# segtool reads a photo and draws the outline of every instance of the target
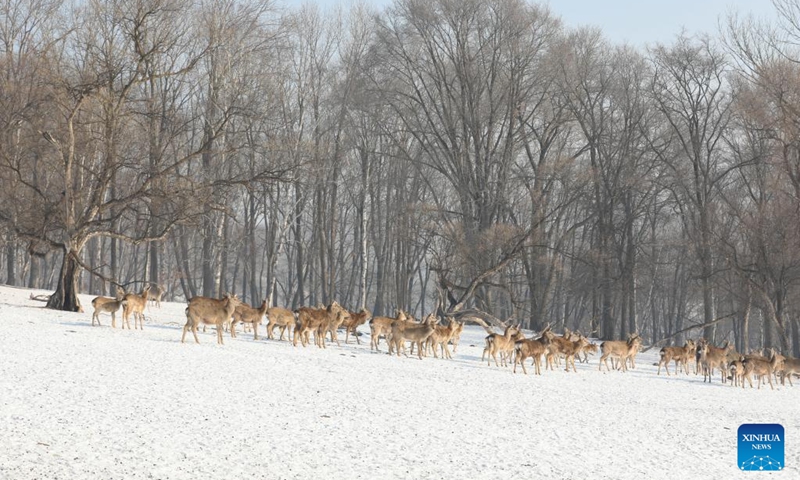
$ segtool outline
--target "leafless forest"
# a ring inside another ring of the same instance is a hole
[[[535,330],[547,323],[613,339],[638,331],[647,342],[682,343],[686,335],[735,342],[738,352],[765,345],[800,354],[800,0],[774,0],[779,21],[767,23],[741,15],[721,16],[719,31],[700,36],[676,35],[672,43],[644,48],[610,44],[599,29],[568,29],[545,6],[520,0],[397,0],[383,12],[361,6],[335,11],[243,0],[0,0],[0,282],[53,290],[48,307],[78,311],[77,293],[114,293],[117,284],[137,292],[147,283],[165,286],[170,300],[235,292],[248,303],[295,307],[334,301],[381,315],[401,308],[421,315],[431,311],[496,323],[512,318]]]

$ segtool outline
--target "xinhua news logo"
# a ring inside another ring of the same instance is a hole
[[[779,471],[784,469],[784,427],[779,424],[742,424],[738,430],[738,468],[743,471]]]

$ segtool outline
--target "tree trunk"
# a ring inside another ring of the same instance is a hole
[[[68,250],[64,249],[64,254],[60,273],[57,286],[55,291],[50,297],[47,303],[47,308],[66,311],[78,312],[83,310],[77,297],[78,289],[78,281],[80,273],[80,268],[77,260],[79,253],[75,250]]]
[[[6,284],[12,286],[16,285],[16,264],[16,244],[12,235],[10,232],[7,236],[6,250],[7,270],[7,277]]]
[[[40,265],[41,261],[40,258],[35,255],[30,255],[30,265],[28,281],[27,288],[40,288],[41,284],[40,275],[41,270]]]

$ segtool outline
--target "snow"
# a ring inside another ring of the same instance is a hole
[[[426,478],[537,478],[570,479],[751,478],[736,468],[737,428],[742,423],[781,423],[787,432],[785,479],[798,478],[800,459],[800,388],[782,387],[743,390],[718,383],[704,384],[701,376],[656,376],[657,349],[639,355],[635,371],[599,373],[597,355],[575,373],[544,371],[540,377],[480,363],[485,331],[467,326],[454,360],[393,356],[371,353],[367,335],[360,345],[294,348],[287,341],[253,340],[252,334],[225,335],[225,346],[216,345],[214,329],[200,335],[200,343],[180,344],[185,304],[163,302],[161,310],[148,306],[144,331],[111,329],[109,315],[101,315],[102,327],[91,327],[91,296],[80,297],[88,312],[72,313],[45,310],[28,295],[44,292],[0,286],[0,479],[152,478],[159,479],[250,478],[284,479],[317,477],[327,479]]]

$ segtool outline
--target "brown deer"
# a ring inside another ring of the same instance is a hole
[[[627,371],[627,366],[628,358],[635,355],[638,349],[641,344],[641,340],[638,334],[634,333],[625,341],[621,340],[607,341],[602,342],[600,346],[601,354],[599,369],[601,371],[604,364],[608,372],[610,370],[607,362],[609,357],[618,359],[621,371]]]
[[[370,348],[379,351],[379,346],[380,336],[383,335],[389,345],[391,355],[391,347],[390,340],[393,323],[397,321],[404,322],[412,322],[409,318],[402,310],[398,310],[396,318],[382,316],[374,317],[369,321],[371,333],[371,343]]]
[[[357,344],[361,344],[357,330],[358,326],[363,325],[373,317],[369,310],[362,308],[358,313],[349,311],[349,318],[345,320],[343,326],[345,327],[346,333],[345,343],[348,344],[349,336],[351,333],[356,338]]]
[[[295,347],[299,336],[303,348],[310,343],[310,333],[314,331],[315,337],[315,343],[318,347],[323,348],[324,339],[320,338],[319,332],[324,323],[328,321],[328,311],[324,308],[300,307],[295,312],[297,319],[293,340],[293,344]]]
[[[521,331],[520,325],[512,325],[506,328],[503,335],[495,334],[488,335],[485,339],[486,344],[484,352],[495,361],[496,366],[500,366],[497,359],[497,354],[500,353],[500,362],[503,366],[507,366],[507,361],[511,354],[514,350],[516,342],[524,339],[524,335]],[[487,365],[491,365],[490,360],[487,358]]]
[[[565,356],[565,371],[569,372],[570,365],[572,365],[573,372],[577,372],[575,364],[575,358],[578,353],[590,343],[586,338],[581,335],[577,335],[577,340],[571,340],[569,344],[561,346],[561,351]]]
[[[165,292],[165,287],[156,283],[151,289],[149,293],[149,299],[152,304],[159,308],[161,307],[161,301]]]
[[[236,308],[241,302],[236,295],[227,292],[222,299],[217,299],[205,297],[195,297],[190,300],[188,306],[185,310],[187,321],[183,329],[181,343],[184,343],[186,333],[191,329],[197,344],[199,342],[197,331],[197,325],[202,324],[215,325],[217,334],[217,343],[223,345],[223,332],[224,326],[228,323]]]
[[[143,330],[144,312],[143,314],[149,295],[150,285],[145,285],[140,295],[129,293],[124,296],[125,304],[123,307],[123,312],[122,327],[124,330],[126,323],[129,330],[130,328],[129,318],[132,313],[134,317],[134,328],[137,328],[137,319],[138,321],[138,328]]]
[[[230,329],[231,337],[236,339],[236,324],[238,323],[251,324],[254,332],[254,340],[258,340],[258,325],[261,324],[263,318],[267,310],[267,301],[263,299],[261,306],[257,309],[250,306],[245,303],[236,306],[232,318]]]
[[[687,375],[689,374],[688,361],[689,357],[694,354],[696,345],[694,341],[690,339],[685,344],[683,347],[663,347],[660,351],[660,358],[657,375],[660,375],[661,366],[664,365],[667,374],[669,377],[669,363],[674,360],[675,364],[675,371],[677,376],[680,365],[683,365]]]
[[[541,375],[541,357],[546,354],[547,348],[555,335],[550,330],[549,324],[538,339],[525,339],[515,342],[514,351],[514,364],[513,373],[515,373],[517,364],[521,364],[524,374],[528,375],[525,366],[525,362],[528,358],[532,358],[536,375]]]
[[[392,352],[392,346],[396,352],[399,357],[404,347],[405,341],[410,341],[414,344],[416,344],[418,356],[421,361],[423,353],[423,345],[436,329],[436,316],[431,314],[424,323],[418,324],[411,322],[404,322],[400,321],[394,322],[392,326],[391,339],[389,343],[390,347],[390,355]]]
[[[791,357],[785,357],[783,363],[782,367],[780,371],[781,375],[781,385],[785,385],[785,380],[788,378],[791,387],[793,385],[792,380],[792,376],[795,375],[800,374],[800,359]]]
[[[436,351],[437,345],[441,350],[442,358],[452,358],[448,345],[452,337],[459,330],[459,324],[451,316],[449,319],[449,324],[446,326],[437,325],[435,330],[432,335],[428,338],[426,346],[426,351],[431,350],[435,358],[438,358]]]
[[[772,378],[773,373],[780,370],[784,360],[784,357],[772,350],[769,361],[755,358],[748,358],[743,361],[744,367],[744,377],[753,389],[751,375],[754,374],[758,375],[758,390],[763,382],[764,376],[768,379],[771,389],[774,389]]]
[[[727,355],[733,350],[733,346],[726,342],[724,347],[715,347],[705,342],[701,349],[700,364],[704,377],[704,382],[708,381],[710,383],[715,368],[719,368],[721,372],[721,379],[722,383],[726,383],[727,377],[726,364]]]
[[[465,322],[456,322],[457,325],[453,334],[450,342],[453,346],[453,354],[457,353],[457,350],[460,340],[461,335],[465,326]]]
[[[271,307],[266,310],[266,315],[268,320],[267,329],[267,334],[269,339],[274,339],[274,329],[277,325],[281,330],[279,341],[283,341],[284,334],[288,328],[289,332],[288,333],[287,339],[291,340],[293,331],[297,320],[294,313],[290,310],[280,307]]]
[[[341,346],[338,340],[338,330],[341,325],[350,319],[350,315],[348,311],[340,306],[335,300],[327,307],[328,317],[326,321],[321,325],[320,332],[323,339],[323,348],[325,348],[325,342],[324,338],[328,332],[330,333],[331,341],[336,341],[337,346]]]
[[[91,302],[94,309],[92,320],[92,326],[94,326],[96,320],[98,326],[102,326],[99,319],[99,313],[110,313],[112,320],[112,328],[116,328],[115,321],[115,315],[121,306],[123,307],[128,302],[124,299],[125,293],[123,289],[118,286],[116,288],[116,298],[113,298],[101,296],[95,297]]]
[[[730,362],[729,363],[728,368],[730,372],[732,381],[731,384],[733,387],[740,386],[744,389],[744,377],[745,369],[743,361],[739,360],[735,360]]]

